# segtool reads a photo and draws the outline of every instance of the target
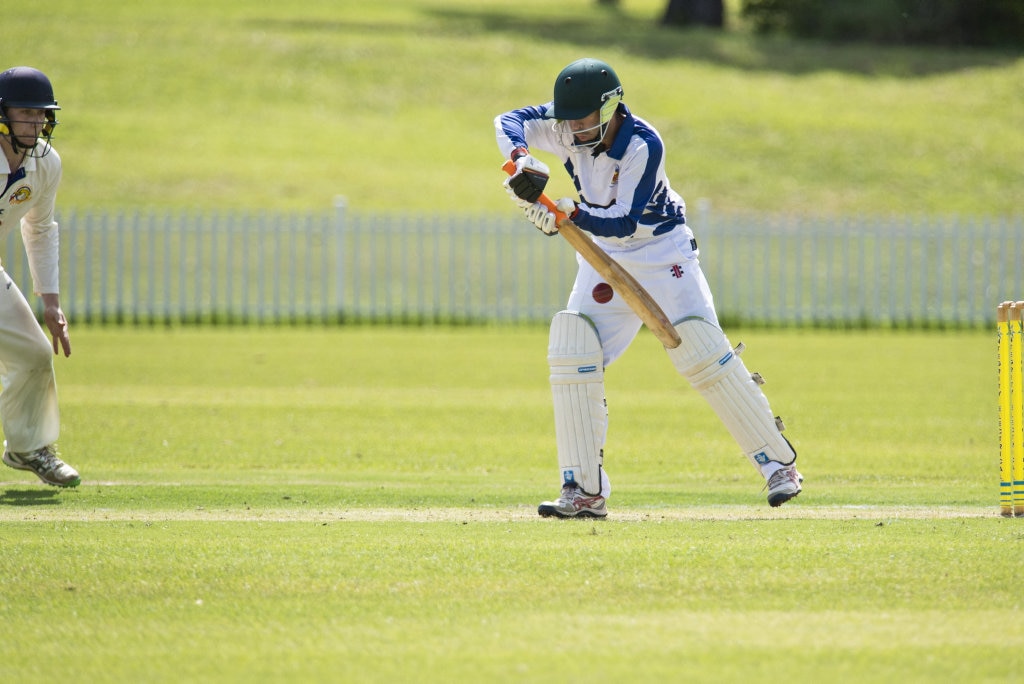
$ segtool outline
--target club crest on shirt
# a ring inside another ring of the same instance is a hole
[[[616,165],[614,170],[610,184],[610,187],[613,187],[617,185],[619,180],[619,167],[620,166]]]
[[[30,199],[32,194],[31,188],[28,186],[22,186],[16,190],[13,194],[11,194],[8,200],[10,204],[20,204]]]

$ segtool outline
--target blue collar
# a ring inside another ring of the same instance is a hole
[[[22,166],[16,171],[7,175],[6,185],[3,192],[4,193],[15,183],[25,178],[26,174],[24,166]]]
[[[635,127],[635,120],[627,106],[623,103],[619,103],[616,114],[621,112],[626,115],[607,154],[610,158],[621,160],[626,152],[630,141],[634,133]]]

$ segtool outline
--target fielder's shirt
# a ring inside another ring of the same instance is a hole
[[[4,179],[6,186],[0,199],[0,241],[5,240],[10,231],[16,226],[20,228],[28,259],[35,294],[59,293],[59,273],[58,269],[59,247],[58,225],[55,219],[56,194],[62,173],[61,159],[52,147],[44,157],[26,157],[22,167],[12,172],[5,155],[0,154],[0,179]]]

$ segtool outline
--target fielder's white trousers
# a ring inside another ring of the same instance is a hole
[[[0,421],[9,452],[28,452],[56,442],[59,434],[60,420],[51,342],[39,324],[29,303],[8,274],[0,266],[0,388]]]

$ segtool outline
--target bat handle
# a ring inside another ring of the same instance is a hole
[[[546,194],[542,193],[538,200],[548,208],[550,212],[555,213],[556,225],[560,225],[562,221],[568,219],[567,214],[558,210],[554,201],[549,198]],[[516,163],[508,159],[501,168],[511,177],[516,171]]]

